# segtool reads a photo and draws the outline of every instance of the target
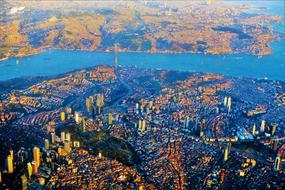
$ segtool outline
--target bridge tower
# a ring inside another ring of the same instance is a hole
[[[116,43],[114,47],[114,55],[115,53],[114,60],[114,67],[115,71],[117,71],[118,65],[118,44]]]

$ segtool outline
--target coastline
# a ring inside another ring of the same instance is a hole
[[[238,54],[243,53],[246,55],[251,55],[256,57],[261,58],[265,56],[272,55],[272,51],[270,54],[259,55],[255,55],[251,53],[247,52],[241,52],[243,51],[237,52],[223,53],[205,52],[185,51],[168,51],[170,50],[164,51],[143,51],[119,50],[118,53],[139,53],[158,54],[192,54],[211,55],[219,55],[224,56],[234,54]],[[2,61],[6,61],[13,58],[17,58],[26,57],[39,54],[45,52],[45,51],[56,50],[76,51],[89,52],[107,53],[111,53],[114,52],[110,50],[106,50],[94,49],[95,50],[87,49],[76,49],[58,48],[44,48],[41,50],[36,50],[34,51],[36,52],[22,55],[11,56],[7,56],[3,58],[0,58],[0,64]]]

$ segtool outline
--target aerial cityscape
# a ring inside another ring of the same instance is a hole
[[[141,190],[236,189],[285,189],[285,0],[236,1],[232,0],[143,1],[137,0],[115,1],[90,1],[76,0],[72,1],[36,0],[1,0],[0,12],[0,189],[15,190],[81,189],[112,190],[128,189]]]

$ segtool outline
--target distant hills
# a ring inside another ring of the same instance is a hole
[[[3,1],[3,11],[1,15],[0,40],[0,59],[17,56],[23,56],[38,53],[46,49],[62,49],[104,51],[113,51],[114,44],[118,44],[120,51],[147,52],[181,52],[215,54],[223,54],[243,52],[259,56],[271,54],[269,43],[279,36],[273,31],[271,25],[282,20],[282,16],[265,15],[249,13],[249,7],[216,3],[205,3],[209,1],[182,2],[174,4],[170,2],[151,1],[147,3],[140,1],[127,1],[110,4],[110,2],[76,2],[28,1],[19,2],[11,1]]]

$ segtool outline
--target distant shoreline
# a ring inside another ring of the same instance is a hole
[[[241,53],[246,55],[250,55],[261,58],[261,57],[268,56],[266,55],[261,56],[250,54],[251,53],[241,52],[223,53],[206,53],[202,52],[186,51],[134,51],[128,50],[126,51],[118,51],[118,53],[138,53],[157,54],[191,54],[210,55],[219,55],[224,56],[234,54],[239,54]],[[72,49],[56,48],[53,48],[49,49],[44,49],[35,53],[32,53],[24,55],[9,56],[2,58],[0,58],[0,64],[2,61],[6,61],[13,58],[19,58],[31,56],[43,53],[47,51],[57,50],[76,51],[94,52],[103,53],[114,53],[114,51],[99,50],[81,49]],[[267,55],[273,55],[271,54],[273,53],[269,54]]]

